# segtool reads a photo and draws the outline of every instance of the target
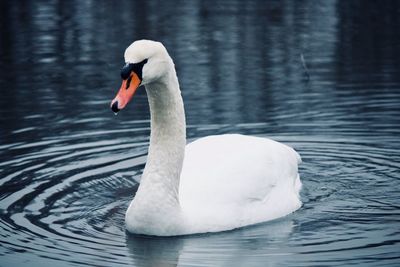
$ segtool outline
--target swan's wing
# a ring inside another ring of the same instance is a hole
[[[280,191],[295,187],[296,179],[298,179],[297,167],[300,157],[292,148],[269,139],[239,135],[221,135],[202,138],[197,140],[187,146],[181,177],[180,190],[180,200],[182,207],[187,210],[208,211],[213,209],[218,210],[239,207],[252,206],[264,203],[268,201],[273,191]]]

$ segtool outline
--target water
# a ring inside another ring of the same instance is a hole
[[[400,265],[400,195],[399,191],[400,143],[400,6],[396,1],[367,2],[363,1],[287,1],[282,2],[202,1],[135,1],[2,1],[0,5],[0,106],[0,266],[330,266],[335,265],[396,266]],[[275,221],[224,233],[173,238],[144,237],[127,234],[124,229],[124,213],[137,188],[145,162],[149,137],[149,113],[145,91],[140,89],[126,109],[115,117],[108,106],[120,85],[119,71],[123,64],[123,50],[136,38],[158,39],[164,43],[175,61],[185,102],[189,140],[212,134],[238,133],[269,137],[291,145],[303,156],[300,171],[304,187],[301,196],[304,206],[293,214]]]

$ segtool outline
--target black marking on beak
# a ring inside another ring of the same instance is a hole
[[[124,80],[128,79],[130,75],[132,70],[133,70],[133,64],[127,63],[126,64],[121,70],[121,78]]]
[[[126,85],[126,89],[127,91],[129,87],[132,79],[132,76],[130,76],[127,81]]]
[[[129,78],[132,71],[134,71],[142,82],[142,75],[143,67],[148,61],[148,59],[144,59],[144,60],[138,63],[126,63],[126,64],[121,70],[121,77],[124,81],[125,80]]]
[[[116,113],[120,111],[120,109],[118,107],[118,101],[115,101],[112,106],[111,108],[114,113]]]

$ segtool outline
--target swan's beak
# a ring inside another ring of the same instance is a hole
[[[122,84],[116,96],[112,101],[110,106],[113,112],[116,113],[124,108],[131,99],[139,86],[141,82],[140,78],[138,77],[136,73],[132,71],[128,79],[122,81]]]

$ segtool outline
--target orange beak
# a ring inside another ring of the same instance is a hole
[[[123,81],[119,91],[116,96],[112,101],[110,106],[113,112],[116,113],[124,108],[132,98],[134,94],[139,86],[141,82],[140,78],[138,77],[136,73],[132,71],[128,79],[124,80]]]

